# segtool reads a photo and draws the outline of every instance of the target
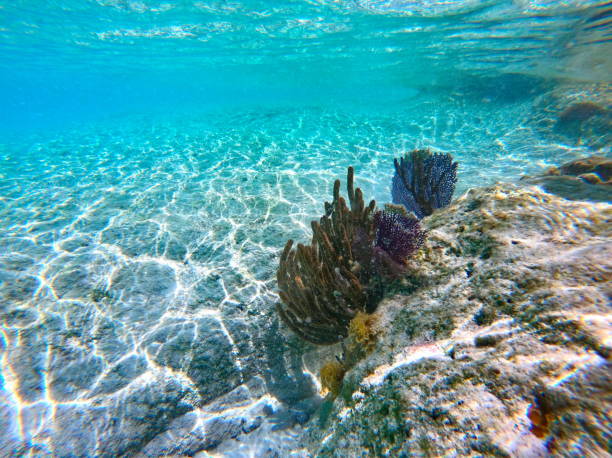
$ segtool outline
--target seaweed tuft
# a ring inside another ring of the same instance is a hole
[[[375,342],[377,333],[374,327],[375,325],[375,317],[370,314],[359,312],[351,321],[349,325],[349,336],[357,343],[366,349],[371,348]]]
[[[330,393],[334,398],[339,394],[342,387],[343,379],[346,372],[346,369],[343,364],[338,361],[329,361],[322,366],[320,370],[320,377],[322,388]]]

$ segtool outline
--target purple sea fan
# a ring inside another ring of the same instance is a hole
[[[450,154],[433,153],[429,150],[415,150],[399,159],[394,159],[394,163],[396,172],[392,182],[392,198],[394,203],[403,205],[408,212],[412,212],[419,219],[432,214],[435,209],[441,208],[450,204],[457,180],[457,168],[458,164],[454,162]]]
[[[421,228],[418,220],[412,217],[408,217],[396,212],[384,211],[378,211],[374,217],[374,222],[376,229],[375,248],[382,251],[393,261],[400,266],[403,266],[406,262],[422,245],[426,238],[426,231]]]

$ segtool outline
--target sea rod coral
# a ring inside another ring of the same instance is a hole
[[[325,203],[325,214],[318,222],[312,221],[313,238],[310,245],[298,244],[297,249],[293,249],[293,241],[289,239],[282,253],[277,274],[279,293],[282,303],[277,304],[277,310],[281,318],[297,335],[310,342],[323,345],[336,343],[347,336],[349,324],[358,312],[372,312],[381,298],[382,279],[400,272],[406,257],[410,255],[423,243],[425,235],[420,229],[418,221],[390,216],[383,212],[376,212],[376,204],[373,200],[366,206],[360,189],[353,186],[354,169],[349,167],[347,179],[348,206],[344,198],[340,195],[340,180],[335,181],[332,203]],[[391,241],[399,242],[396,246]]]

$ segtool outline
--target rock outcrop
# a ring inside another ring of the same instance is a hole
[[[611,206],[604,203],[572,202],[546,193],[535,187],[523,188],[512,185],[496,185],[488,188],[472,190],[445,208],[422,221],[431,234],[407,279],[394,295],[381,303],[375,314],[378,337],[375,346],[364,359],[346,373],[338,398],[325,400],[303,441],[313,456],[548,456],[604,456],[609,450],[612,399],[610,285],[612,275]],[[306,365],[314,374],[329,355],[330,348],[305,355]]]
[[[543,174],[535,176],[525,176],[520,179],[526,184],[538,185],[549,193],[555,194],[570,200],[582,200],[612,202],[612,159],[602,156],[595,155],[565,163],[558,167],[551,167]]]
[[[534,108],[527,122],[543,137],[559,143],[574,146],[582,146],[597,150],[609,150],[612,140],[611,132],[612,120],[612,112],[610,106],[612,87],[607,83],[594,83],[589,85],[577,84],[561,84],[535,99]]]

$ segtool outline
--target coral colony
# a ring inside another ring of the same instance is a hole
[[[392,181],[392,198],[394,203],[403,205],[408,211],[413,213],[419,219],[432,214],[434,210],[448,205],[451,200],[457,179],[456,173],[458,164],[453,162],[451,154],[433,153],[429,150],[415,150],[399,159],[395,159],[394,163],[396,172]]]
[[[426,233],[420,228],[420,224],[416,218],[403,215],[399,213],[385,210],[377,212],[374,217],[374,222],[376,229],[376,235],[375,246],[378,251],[387,255],[392,261],[400,267],[404,264],[406,259],[410,258],[420,247],[425,241]]]
[[[329,393],[332,399],[339,394],[346,371],[372,349],[376,336],[374,311],[383,294],[386,281],[398,278],[405,272],[408,261],[424,243],[427,234],[420,226],[419,219],[450,203],[456,181],[456,165],[449,154],[433,154],[426,150],[417,150],[395,162],[396,174],[393,180],[393,200],[398,205],[388,204],[383,211],[377,211],[374,200],[365,206],[361,190],[353,186],[354,170],[349,166],[347,178],[348,207],[346,200],[340,196],[340,180],[335,181],[332,203],[324,202],[325,214],[318,222],[312,221],[313,238],[310,245],[298,244],[297,249],[293,249],[293,241],[289,239],[282,253],[277,274],[281,303],[276,304],[279,316],[299,337],[314,344],[325,345],[343,342],[343,357],[324,363],[320,373],[323,389]]]
[[[381,296],[380,287],[382,280],[402,273],[406,262],[424,242],[426,235],[415,218],[388,211],[377,211],[374,200],[365,206],[361,190],[353,187],[354,170],[351,166],[348,170],[347,187],[349,208],[344,198],[340,196],[340,180],[335,181],[332,203],[325,203],[326,214],[318,222],[312,221],[313,237],[310,245],[298,244],[297,249],[293,249],[293,240],[288,241],[282,254],[277,276],[282,304],[277,305],[278,312],[283,321],[300,337],[315,344],[333,344],[347,337],[350,321],[360,312],[372,312]]]
[[[353,188],[353,168],[349,168],[347,182],[350,210],[346,204],[345,199],[340,196],[340,180],[334,183],[333,202],[325,204],[326,213],[318,222],[312,221],[313,237],[310,245],[298,244],[297,250],[292,250],[293,241],[289,239],[281,256],[277,277],[282,303],[277,305],[278,312],[283,321],[297,334],[304,339],[315,344],[333,344],[347,336],[349,323],[358,311],[365,310],[369,299],[367,288],[371,271],[369,267],[376,232],[373,219],[375,204],[373,200],[366,208],[361,190]]]

